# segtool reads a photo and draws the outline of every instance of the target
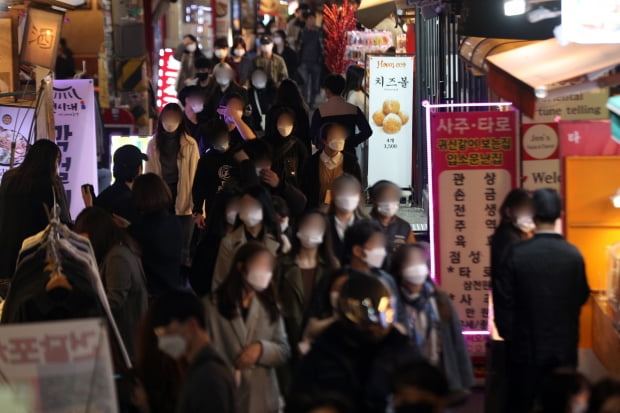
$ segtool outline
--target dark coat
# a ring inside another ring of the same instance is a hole
[[[131,200],[131,190],[126,183],[118,180],[110,186],[100,193],[94,200],[94,205],[103,209],[110,213],[121,217],[130,222],[135,221],[137,214]]]
[[[495,283],[495,275],[499,274],[500,266],[510,251],[513,246],[519,243],[524,239],[523,234],[520,230],[511,223],[502,223],[496,229],[491,240],[491,279],[493,284]],[[495,290],[495,284],[492,289]]]
[[[151,295],[160,295],[165,292],[185,288],[185,282],[180,274],[181,261],[182,233],[181,227],[177,217],[164,210],[156,213],[141,217],[137,222],[132,224],[128,229],[129,234],[137,241],[141,248],[142,254],[142,263],[146,277],[148,290]]]
[[[418,359],[419,355],[418,350],[408,338],[393,328],[378,345],[368,341],[358,333],[345,321],[339,320],[330,326],[314,343],[311,350],[302,360],[296,375],[291,394],[300,397],[318,395],[327,392],[335,393],[349,400],[354,406],[353,411],[357,413],[382,413],[386,411],[387,398],[390,393],[389,385],[391,376],[399,366]]]
[[[323,202],[320,198],[320,155],[323,151],[319,151],[310,157],[306,165],[305,171],[303,172],[304,180],[302,183],[301,187],[308,200],[307,208],[317,208],[322,206]],[[346,152],[343,152],[343,172],[354,176],[362,183],[361,170],[356,157]]]
[[[295,113],[295,126],[292,134],[297,137],[302,142],[306,148],[308,153],[311,153],[311,141],[309,135],[310,123],[306,107],[294,107],[283,104],[279,104],[275,103],[266,114],[266,125],[267,125],[273,128],[277,121],[276,116],[280,113],[283,108],[288,107],[292,109]]]
[[[264,139],[271,144],[274,152],[272,166],[272,170],[277,173],[280,179],[298,188],[303,180],[303,172],[308,159],[308,152],[304,144],[296,136],[290,136],[286,139],[279,136],[268,136]]]
[[[240,411],[232,371],[212,347],[204,347],[196,356],[188,368],[184,384],[182,388],[178,405],[176,411],[180,413],[195,413],[209,411],[225,413],[236,413]]]
[[[559,234],[547,233],[538,233],[532,239],[518,244],[513,247],[502,264],[495,283],[496,287],[494,291],[495,321],[501,336],[507,341],[508,359],[511,363],[539,366],[576,366],[579,334],[579,319],[581,307],[588,299],[590,291],[586,277],[584,260],[578,249],[564,240]]]
[[[8,171],[3,175],[0,189],[0,278],[11,278],[15,270],[16,261],[23,241],[27,238],[36,234],[46,228],[49,222],[45,207],[51,209],[54,202],[54,191],[56,194],[56,200],[60,207],[60,218],[63,223],[70,224],[71,220],[69,215],[65,193],[60,182],[53,183],[51,179],[42,177],[28,189],[21,188],[18,182],[19,174],[19,168]]]

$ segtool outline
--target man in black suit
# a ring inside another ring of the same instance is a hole
[[[530,412],[542,380],[555,369],[561,367],[576,368],[579,333],[579,319],[581,308],[588,299],[590,291],[586,277],[584,260],[577,248],[565,241],[562,236],[554,232],[555,221],[561,216],[562,202],[557,192],[551,188],[535,191],[533,198],[536,232],[533,238],[514,246],[501,265],[494,291],[495,321],[501,336],[506,340],[509,388],[509,412]]]

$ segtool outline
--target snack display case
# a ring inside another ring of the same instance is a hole
[[[345,59],[353,63],[361,66],[365,66],[365,59],[367,54],[381,54],[386,52],[389,48],[393,46],[392,33],[388,31],[349,31],[347,34],[347,44],[345,54]]]

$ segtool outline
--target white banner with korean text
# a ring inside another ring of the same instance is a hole
[[[98,191],[96,141],[95,100],[93,81],[89,79],[80,80],[55,80],[53,87],[54,118],[56,133],[55,140],[62,153],[62,157],[59,172],[67,194],[71,215],[74,219],[84,207],[81,195],[81,185],[86,184],[92,184],[96,194]]]
[[[88,411],[106,413],[118,413],[117,400],[106,324],[100,319],[84,319],[67,321],[5,325],[0,326],[0,371],[2,375],[0,387],[7,381],[11,388],[23,394],[27,394],[28,412],[65,413]]]
[[[369,122],[373,131],[373,135],[368,141],[368,180],[369,186],[382,179],[393,181],[402,188],[410,187],[412,180],[413,150],[413,130],[414,56],[368,56]]]

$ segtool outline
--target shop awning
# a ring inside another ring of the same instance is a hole
[[[487,58],[488,68],[488,82],[490,87],[503,98],[510,101],[528,116],[533,116],[537,98],[554,98],[620,84],[620,74],[606,75],[608,71],[620,64],[620,44],[585,45],[572,43],[566,46],[559,45],[555,39],[549,39],[516,49],[494,55]]]
[[[459,48],[460,55],[466,62],[474,74],[474,75],[479,76],[485,75],[488,71],[487,57],[535,43],[534,41],[507,39],[472,37],[470,36],[462,38]]]

